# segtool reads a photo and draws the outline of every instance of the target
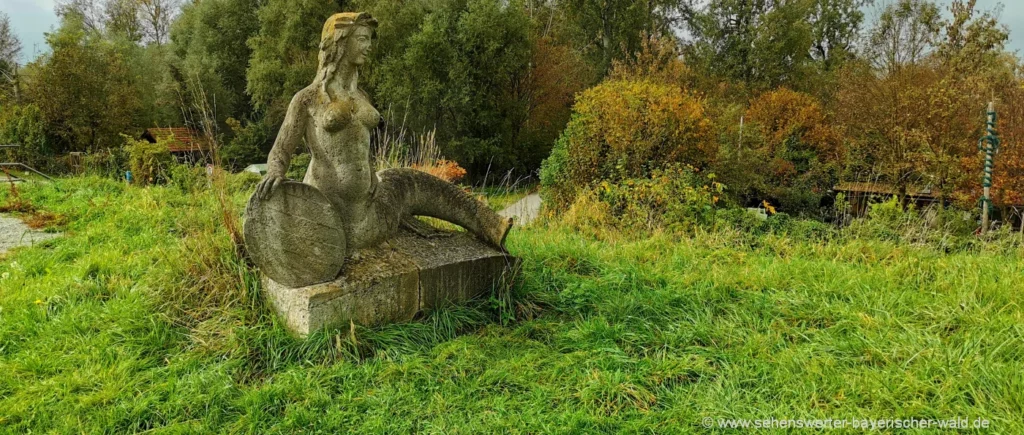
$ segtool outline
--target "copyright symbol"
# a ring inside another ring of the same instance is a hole
[[[705,428],[709,428],[709,429],[713,427],[714,419],[711,417],[706,417],[702,419],[702,426]]]

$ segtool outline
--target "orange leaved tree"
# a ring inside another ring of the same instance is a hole
[[[609,80],[582,93],[574,106],[574,115],[541,168],[541,179],[549,204],[556,208],[568,206],[582,189],[604,182],[614,183],[631,178],[649,178],[654,170],[665,168],[674,163],[684,163],[701,169],[714,160],[717,148],[713,135],[711,122],[706,115],[702,100],[677,86],[643,79],[631,80]]]
[[[762,94],[752,101],[745,115],[757,136],[753,141],[754,147],[743,151],[754,155],[755,160],[765,162],[762,170],[757,171],[757,180],[746,194],[761,200],[767,199],[778,204],[786,211],[810,211],[816,208],[821,198],[838,179],[839,171],[845,155],[840,134],[828,122],[821,104],[811,95],[782,88]]]

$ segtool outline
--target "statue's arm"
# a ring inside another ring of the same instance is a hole
[[[256,188],[262,198],[266,198],[278,184],[284,180],[292,157],[297,147],[303,140],[309,115],[306,105],[306,92],[304,90],[297,93],[290,102],[285,118],[268,157],[268,167],[266,176]]]

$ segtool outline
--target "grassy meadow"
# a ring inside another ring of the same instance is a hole
[[[306,340],[291,339],[259,297],[258,275],[239,258],[222,223],[218,199],[208,190],[185,184],[139,188],[94,176],[19,186],[18,198],[0,188],[0,204],[26,200],[40,210],[60,216],[55,225],[66,236],[7,253],[0,261],[0,432],[13,433],[341,433],[480,433],[581,433],[604,432],[685,433],[704,430],[702,418],[987,418],[996,433],[1024,433],[1024,258],[1019,243],[981,242],[954,249],[832,234],[816,239],[777,232],[753,235],[727,229],[683,235],[588,233],[551,220],[512,231],[507,246],[524,263],[517,285],[465,307],[446,307],[407,324],[319,333]],[[235,176],[228,181],[230,201],[239,212],[257,179]]]

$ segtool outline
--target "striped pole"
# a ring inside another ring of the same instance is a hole
[[[988,230],[991,205],[990,189],[992,185],[992,174],[994,163],[994,155],[998,150],[999,144],[999,140],[996,129],[996,114],[993,101],[988,104],[986,127],[986,135],[979,140],[979,151],[984,152],[984,169],[982,182],[983,190],[983,195],[981,199],[982,207],[982,224],[981,231],[984,235]]]

